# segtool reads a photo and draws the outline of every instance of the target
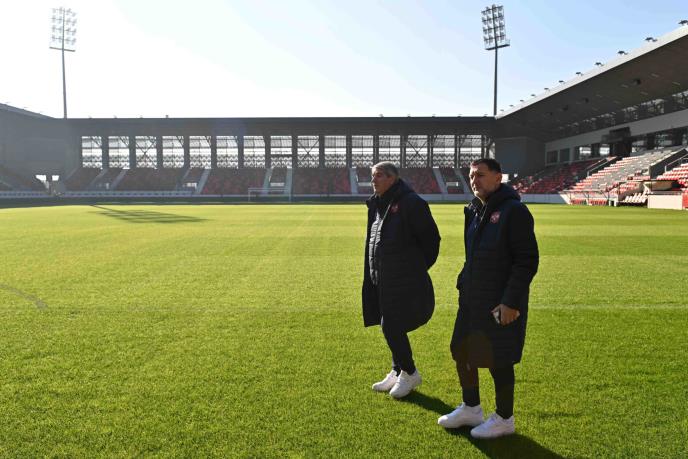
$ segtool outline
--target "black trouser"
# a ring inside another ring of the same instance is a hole
[[[496,401],[496,411],[502,418],[507,419],[513,415],[515,375],[513,365],[508,365],[492,368],[488,368],[491,374],[495,385]],[[456,366],[462,391],[464,403],[468,406],[476,406],[480,404],[478,368],[472,367],[462,359],[456,360]]]
[[[387,324],[382,317],[381,323],[381,327],[389,348],[392,354],[392,367],[398,374],[402,370],[409,374],[413,374],[416,370],[413,359],[411,345],[407,333],[393,326]]]

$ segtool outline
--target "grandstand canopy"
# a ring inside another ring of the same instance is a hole
[[[70,125],[82,135],[169,135],[207,135],[219,133],[227,133],[245,135],[298,135],[321,134],[333,135],[342,134],[482,134],[492,135],[495,119],[491,117],[358,117],[296,118],[117,118],[69,119]]]
[[[539,137],[546,140],[555,138],[557,128],[572,123],[608,113],[680,92],[688,90],[688,26],[684,26],[639,48],[578,76],[501,114],[496,118],[506,120],[540,133]]]

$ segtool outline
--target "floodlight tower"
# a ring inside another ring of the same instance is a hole
[[[76,12],[70,9],[62,7],[52,9],[52,27],[51,44],[50,49],[61,50],[62,64],[63,94],[63,118],[67,118],[66,76],[65,67],[65,51],[70,52],[75,52],[76,34]]]
[[[494,98],[493,115],[497,115],[497,86],[498,64],[498,49],[510,46],[510,42],[506,37],[505,31],[504,12],[503,6],[494,5],[487,7],[482,11],[483,37],[485,49],[489,51],[494,50],[495,59],[494,82]]]

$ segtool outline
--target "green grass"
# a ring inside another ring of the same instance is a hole
[[[519,435],[491,442],[471,440],[467,430],[447,431],[436,425],[436,419],[460,402],[459,388],[448,347],[456,309],[455,275],[462,262],[462,205],[432,205],[443,238],[440,258],[432,271],[438,306],[431,323],[411,334],[416,361],[425,379],[421,389],[402,402],[372,392],[369,385],[387,371],[390,358],[378,327],[363,329],[359,310],[366,214],[362,205],[158,206],[82,206],[0,209],[0,381],[0,457],[134,456],[355,457],[686,457],[688,448],[688,212],[532,205],[541,252],[541,267],[532,287],[530,320],[524,360],[517,368],[516,416]],[[495,409],[490,375],[481,371],[483,404],[487,411]]]

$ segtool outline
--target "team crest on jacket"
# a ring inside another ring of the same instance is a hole
[[[396,213],[398,210],[398,204],[394,204],[390,209],[391,213]]]
[[[499,220],[500,216],[500,212],[498,211],[494,212],[493,212],[490,217],[490,222],[493,224],[497,223]]]

